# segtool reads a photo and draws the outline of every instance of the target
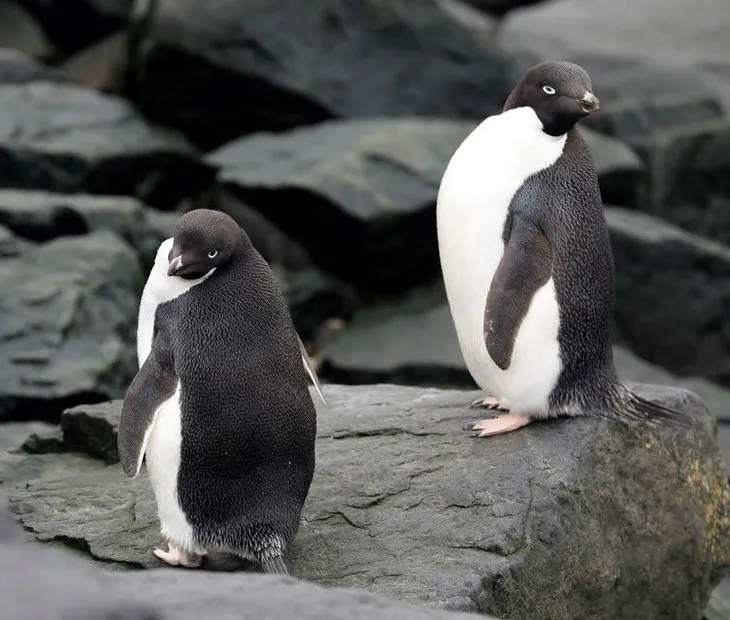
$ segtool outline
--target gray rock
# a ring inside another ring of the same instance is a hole
[[[24,84],[0,85],[0,107],[3,111],[0,121],[0,186],[65,193],[81,193],[135,196],[147,204],[169,209],[175,207],[183,197],[201,191],[212,183],[215,171],[198,159],[195,151],[177,134],[151,126],[126,101],[75,85],[38,81]]]
[[[704,377],[725,385],[730,384],[730,329],[728,309],[730,302],[730,249],[682,230],[651,216],[622,209],[610,208],[606,210],[616,264],[616,301],[615,322],[621,336],[638,355],[679,375]]]
[[[43,549],[20,542],[18,528],[5,508],[5,498],[0,496],[0,596],[3,601],[3,620],[69,620],[160,620],[174,618],[181,620],[261,620],[289,620],[293,617],[304,620],[338,620],[345,615],[353,620],[467,620],[474,615],[444,612],[408,605],[354,589],[323,588],[287,577],[267,575],[212,575],[191,571],[159,570],[152,573],[130,573],[98,574],[78,559],[56,549]]]
[[[26,54],[30,57],[41,58],[49,57],[52,53],[52,49],[43,31],[35,20],[24,8],[21,3],[10,0],[5,0],[0,5],[0,47],[9,50],[17,50],[22,54]]]
[[[643,396],[687,412],[697,423],[693,430],[642,427],[597,420],[569,420],[533,425],[519,432],[488,440],[474,440],[467,429],[475,414],[467,405],[478,393],[381,386],[342,387],[329,385],[324,388],[328,406],[318,406],[318,464],[301,526],[288,560],[293,575],[322,585],[361,588],[408,602],[515,618],[605,619],[698,617],[718,579],[717,569],[730,563],[728,520],[730,490],[714,436],[712,418],[696,396],[681,389],[633,385]],[[5,488],[18,519],[41,541],[61,541],[100,560],[129,568],[157,566],[151,547],[160,542],[153,496],[145,473],[135,480],[126,479],[119,468],[79,454],[14,455],[1,460]],[[135,576],[136,584],[156,582],[156,572]],[[555,576],[560,576],[561,596],[555,596]],[[182,584],[191,572],[178,570]],[[667,570],[666,557],[672,557],[672,570]]]
[[[357,117],[439,116],[453,118],[480,118],[500,108],[515,79],[512,59],[486,38],[453,18],[434,0],[310,0],[303,12],[299,0],[281,0],[273,5],[257,2],[229,2],[212,5],[204,0],[181,0],[162,4],[153,36],[158,42],[146,56],[144,71],[146,78],[138,102],[148,117],[179,128],[199,146],[207,151],[244,134],[265,130],[279,131],[332,118]]]
[[[46,436],[55,431],[56,427],[49,424],[38,422],[33,422],[27,423],[19,422],[17,423],[6,423],[0,424],[0,452],[12,451],[20,449],[27,440],[30,435]]]
[[[30,56],[20,51],[12,49],[0,49],[0,84],[6,85],[11,84],[23,84],[40,80],[55,81],[53,80],[62,81],[64,80],[52,69],[40,63]]]
[[[1,224],[0,225],[0,259],[16,258],[24,252],[32,247],[32,243],[15,235],[12,230]]]
[[[442,175],[453,153],[476,124],[472,121],[457,121],[441,119],[406,119],[364,119],[328,122],[279,134],[263,133],[239,139],[210,154],[207,160],[220,168],[223,182],[291,236],[300,239],[317,263],[364,288],[395,291],[438,272],[438,259],[434,206]],[[598,165],[604,196],[614,196],[624,204],[633,204],[642,182],[642,165],[630,149],[621,143],[585,130],[584,134]]]
[[[115,235],[107,232],[95,232],[84,236],[58,239],[24,252],[9,271],[2,272],[0,307],[0,420],[15,418],[27,419],[56,418],[69,405],[120,396],[136,372],[135,335],[138,299],[144,282],[138,258],[130,247]]]
[[[726,578],[715,590],[712,595],[709,603],[703,614],[703,620],[730,620],[730,578]]]
[[[476,387],[464,363],[441,281],[415,289],[393,301],[383,302],[357,313],[348,328],[335,335],[323,350],[324,362],[319,376],[333,382],[352,384],[393,383],[412,385],[464,388]],[[614,358],[619,374],[624,381],[678,386],[698,394],[718,418],[730,422],[730,390],[700,378],[681,378],[638,357],[621,345],[614,345]],[[730,435],[726,441],[721,434],[721,445],[730,447]]]

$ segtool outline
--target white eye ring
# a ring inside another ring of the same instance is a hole
[[[556,92],[554,88],[548,85],[544,85],[542,90],[547,94],[550,95],[552,95]]]
[[[216,257],[218,253],[218,250],[214,250],[208,253],[208,258],[212,259]]]

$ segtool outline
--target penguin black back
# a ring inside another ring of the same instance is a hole
[[[156,333],[169,341],[175,373],[181,384],[181,441],[178,492],[179,502],[194,529],[200,546],[226,549],[262,561],[279,557],[296,532],[301,511],[314,473],[316,416],[301,360],[298,337],[278,283],[268,265],[252,245],[246,234],[225,214],[200,208],[183,216],[176,227],[169,274],[194,279],[216,269],[205,282],[158,308],[155,325]]]

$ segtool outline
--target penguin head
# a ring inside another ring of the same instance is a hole
[[[174,276],[190,280],[197,279],[210,274],[214,270],[226,264],[231,258],[243,234],[242,230],[230,216],[221,212],[207,209],[195,209],[183,215],[176,224],[174,230],[172,247],[169,252],[168,276]]]
[[[563,61],[546,61],[532,67],[526,72],[510,94],[504,106],[504,111],[521,107],[531,107],[543,125],[543,132],[553,136],[559,136],[568,132],[581,119],[599,109],[599,100],[592,92],[592,84],[589,74],[579,65]]]

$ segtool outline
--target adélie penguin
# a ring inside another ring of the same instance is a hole
[[[156,556],[171,565],[197,566],[208,551],[221,551],[259,562],[266,572],[286,573],[285,551],[298,530],[301,510],[310,488],[315,464],[316,413],[301,360],[307,360],[275,276],[243,230],[227,214],[200,208],[182,216],[175,226],[173,237],[162,243],[140,303],[138,354],[141,366],[124,399],[118,434],[119,457],[126,475],[137,477],[144,458],[155,496],[162,533],[168,543],[168,550],[155,549]]]
[[[473,379],[490,396],[472,404],[507,413],[477,422],[473,427],[482,437],[513,431],[537,419],[585,416],[652,422],[671,421],[686,426],[687,416],[639,397],[620,382],[613,360],[611,329],[614,301],[614,263],[594,162],[575,126],[578,121],[600,108],[587,71],[573,63],[556,61],[540,63],[527,71],[507,99],[502,112],[482,121],[455,151],[442,178],[437,198],[437,222],[440,259],[449,306],[464,360]]]

